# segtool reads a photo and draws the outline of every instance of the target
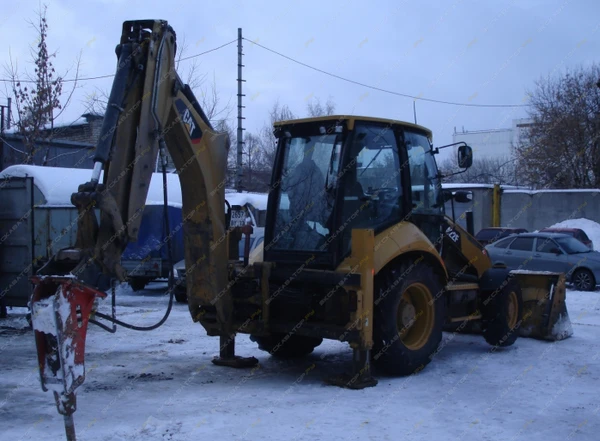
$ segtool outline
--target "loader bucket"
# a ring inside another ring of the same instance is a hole
[[[523,306],[523,317],[520,328],[520,336],[552,341],[567,339],[573,332],[566,305],[565,275],[561,273],[526,271],[510,271],[516,278],[522,290]]]

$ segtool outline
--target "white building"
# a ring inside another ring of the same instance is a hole
[[[515,119],[512,123],[512,127],[508,128],[470,131],[463,129],[459,132],[455,130],[453,136],[453,142],[457,142],[464,141],[473,148],[475,158],[508,158],[512,157],[514,153],[513,149],[520,141],[524,135],[524,131],[531,125],[531,119]]]

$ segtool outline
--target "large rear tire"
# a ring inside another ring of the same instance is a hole
[[[147,284],[149,281],[148,280],[144,278],[134,277],[129,280],[129,284],[133,291],[136,292],[144,289]]]
[[[174,287],[174,295],[176,302],[181,303],[187,303],[187,291],[185,287]]]
[[[481,307],[483,319],[483,335],[485,339],[490,345],[504,347],[512,345],[516,340],[518,336],[518,331],[522,321],[523,311],[523,306],[522,293],[519,285],[515,279],[507,279],[502,287],[498,290],[491,292],[486,295]]]
[[[259,349],[270,353],[272,356],[280,358],[297,358],[305,356],[313,352],[314,348],[318,346],[322,343],[323,339],[319,338],[302,336],[277,333],[266,336],[259,336],[251,335],[250,339],[258,344]]]
[[[373,360],[377,366],[387,373],[393,375],[410,375],[423,369],[432,359],[441,341],[443,326],[445,319],[445,298],[439,276],[427,263],[422,262],[415,264],[406,264],[393,267],[377,276],[375,316]]]

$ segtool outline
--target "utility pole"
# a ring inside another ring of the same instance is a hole
[[[10,129],[11,125],[11,100],[10,96],[7,100],[7,105],[0,105],[0,134],[4,134],[5,129]],[[6,118],[5,115],[5,108],[6,110]],[[4,125],[6,120],[6,126]]]
[[[242,95],[242,83],[246,81],[242,79],[242,67],[244,67],[242,63],[242,28],[238,28],[238,94],[237,92],[238,100],[237,146],[236,183],[236,188],[237,192],[242,192],[242,185],[243,171],[242,167],[243,161],[243,129],[242,124],[243,120],[242,111],[244,107],[242,104],[242,97],[246,95]]]
[[[417,124],[417,120],[416,107],[416,100],[413,100],[413,107],[414,119],[414,123]]]

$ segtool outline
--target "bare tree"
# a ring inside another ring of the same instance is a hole
[[[444,175],[448,175],[443,182],[454,183],[469,183],[490,184],[513,185],[518,185],[518,175],[516,169],[516,158],[505,157],[483,158],[475,158],[472,166],[466,172],[454,175],[449,175],[460,170],[458,163],[458,159],[454,157],[445,161],[440,164],[440,172]]]
[[[48,141],[57,134],[55,130],[55,123],[70,102],[77,85],[81,55],[77,59],[75,69],[75,80],[63,103],[60,102],[63,94],[63,76],[57,74],[51,59],[56,58],[56,52],[48,52],[47,41],[49,27],[46,17],[47,8],[45,4],[37,14],[37,20],[28,22],[36,32],[38,37],[37,46],[30,48],[31,58],[35,66],[34,75],[24,72],[20,72],[16,61],[10,55],[9,62],[3,67],[10,80],[10,92],[14,97],[17,111],[13,122],[22,138],[26,154],[24,163],[35,163],[36,146],[42,141]],[[41,161],[44,166],[47,161],[48,147]]]
[[[223,121],[228,122],[231,117],[233,110],[232,98],[231,97],[225,102],[218,90],[214,73],[211,82],[207,81],[208,74],[201,71],[201,65],[198,60],[194,55],[188,55],[191,48],[184,34],[178,42],[177,53],[175,59],[175,68],[182,81],[189,86],[197,99],[200,106],[213,126],[220,127]],[[91,112],[97,114],[104,114],[108,100],[109,94],[107,91],[96,88],[93,92],[87,95],[85,102],[87,108],[91,109]]]
[[[307,106],[307,112],[309,117],[327,116],[335,114],[335,103],[330,96],[325,103],[326,104],[322,104],[319,98],[315,97],[308,101]]]
[[[558,77],[549,77],[538,80],[529,96],[532,107],[529,115],[533,121],[522,141],[516,148],[520,173],[531,186],[538,188],[550,187],[559,188],[596,188],[600,186],[600,90],[597,84],[600,79],[600,65],[594,64],[589,67],[570,70]]]

